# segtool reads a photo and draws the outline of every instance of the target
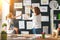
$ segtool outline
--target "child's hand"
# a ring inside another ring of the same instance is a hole
[[[29,16],[27,15],[29,14],[24,14],[23,18],[24,16],[24,20],[25,18],[27,20]]]

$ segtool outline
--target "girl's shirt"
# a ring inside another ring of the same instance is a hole
[[[33,13],[32,17],[28,19],[32,19],[33,24],[33,28],[41,28],[41,14],[37,15],[37,16]]]

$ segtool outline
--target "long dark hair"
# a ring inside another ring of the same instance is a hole
[[[37,16],[38,15],[40,14],[40,9],[38,7],[34,7],[34,10]]]

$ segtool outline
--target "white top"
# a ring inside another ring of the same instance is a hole
[[[33,24],[33,28],[41,28],[41,14],[37,15],[38,16],[34,15],[34,12],[31,18],[28,19],[32,19]]]

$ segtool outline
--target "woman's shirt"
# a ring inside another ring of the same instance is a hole
[[[33,28],[41,28],[41,14],[37,15],[37,16],[33,14],[33,16],[29,19],[32,19],[33,24]]]

